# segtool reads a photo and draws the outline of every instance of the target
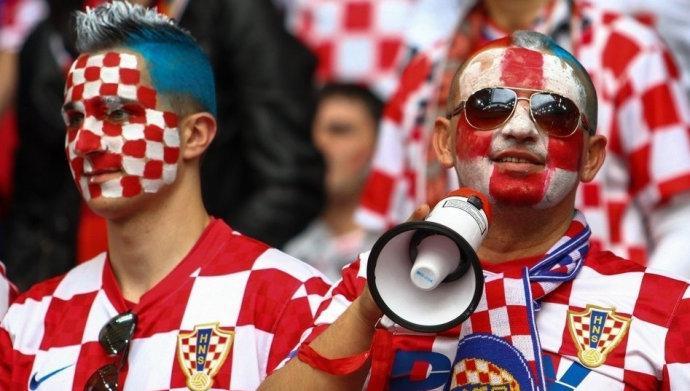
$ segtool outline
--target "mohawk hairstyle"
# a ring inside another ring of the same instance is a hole
[[[128,48],[138,53],[148,62],[148,68],[154,87],[161,93],[169,95],[172,102],[183,102],[185,97],[193,99],[191,111],[207,110],[216,115],[215,87],[213,73],[208,58],[190,33],[176,25],[174,21],[155,10],[117,0],[75,14],[76,47],[80,53],[94,52],[117,48]],[[181,111],[190,111],[188,104],[186,110],[181,107]]]
[[[178,41],[182,43],[195,44],[194,38],[187,32],[176,26],[173,21],[166,16],[158,13],[153,9],[146,8],[123,1],[114,1],[95,8],[87,8],[85,12],[76,12],[75,27],[77,35],[76,48],[81,52],[91,52],[124,45],[131,40],[141,38]]]

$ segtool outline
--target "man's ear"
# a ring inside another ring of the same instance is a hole
[[[183,159],[192,159],[200,157],[208,148],[215,137],[217,130],[217,126],[215,118],[212,114],[205,112],[199,112],[187,116],[180,121],[181,153]]]
[[[584,161],[580,170],[580,180],[583,182],[588,182],[593,179],[603,164],[606,154],[605,148],[607,143],[606,137],[602,135],[595,135],[587,137],[586,141]]]
[[[444,117],[438,117],[436,119],[434,125],[434,131],[432,137],[432,142],[438,161],[446,168],[450,168],[454,167],[456,157],[454,132],[451,131],[451,121]]]

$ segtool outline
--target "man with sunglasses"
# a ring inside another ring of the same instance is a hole
[[[453,175],[438,164],[430,147],[432,123],[447,104],[448,86],[454,72],[476,48],[516,30],[534,30],[550,36],[561,46],[572,52],[588,71],[599,94],[598,132],[609,139],[607,146],[608,159],[593,181],[581,185],[575,204],[588,218],[592,231],[592,246],[609,250],[624,258],[644,265],[671,271],[680,276],[690,277],[690,227],[686,222],[690,217],[690,134],[686,131],[690,126],[689,103],[683,88],[682,73],[675,64],[674,57],[658,34],[648,24],[600,7],[600,2],[573,0],[538,0],[508,1],[502,0],[450,1],[420,0],[406,43],[413,58],[406,61],[399,85],[385,112],[371,174],[367,183],[358,216],[366,227],[376,228],[402,222],[419,202],[432,202],[456,185]]]
[[[34,286],[11,306],[0,327],[0,390],[38,389],[69,390],[252,389],[283,360],[312,322],[317,304],[328,287],[316,270],[274,249],[232,230],[221,220],[209,216],[202,203],[199,174],[201,159],[216,134],[214,79],[209,61],[191,35],[157,12],[118,1],[76,15],[77,45],[82,53],[71,66],[64,91],[65,149],[74,180],[89,207],[108,221],[108,251],[60,276]]]
[[[475,311],[458,327],[436,334],[414,332],[392,323],[377,307],[366,285],[367,254],[348,267],[317,318],[316,329],[297,350],[297,356],[264,382],[265,389],[359,389],[367,377],[368,389],[414,390],[537,389],[563,390],[690,389],[690,352],[686,336],[690,335],[690,283],[623,261],[611,253],[590,249],[588,222],[574,206],[578,183],[591,181],[604,162],[606,137],[596,134],[597,97],[592,83],[581,63],[547,37],[536,32],[518,31],[477,51],[452,79],[447,115],[436,118],[432,143],[442,166],[455,169],[460,185],[477,189],[489,197],[494,221],[478,251],[485,277],[483,294]],[[423,218],[429,210],[426,205],[417,210],[412,218]]]

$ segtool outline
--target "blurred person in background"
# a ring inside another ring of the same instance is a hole
[[[316,78],[319,83],[336,82],[356,83],[366,86],[385,101],[394,90],[399,76],[398,59],[403,53],[408,24],[413,17],[412,11],[415,4],[426,0],[275,0],[285,12],[289,30],[314,52],[317,58]]]
[[[592,247],[609,249],[623,258],[690,277],[690,226],[686,223],[690,217],[690,121],[688,100],[682,89],[681,74],[671,54],[654,30],[630,17],[581,1],[559,0],[537,0],[529,1],[487,0],[475,2],[422,0],[409,27],[411,38],[426,35],[425,39],[409,40],[410,52],[419,52],[406,66],[397,89],[389,101],[384,116],[371,174],[365,187],[361,209],[357,213],[359,222],[367,228],[379,229],[404,221],[418,203],[432,203],[455,186],[453,176],[443,169],[430,151],[430,138],[433,121],[446,104],[452,74],[478,46],[518,29],[531,29],[550,36],[563,47],[573,52],[590,74],[599,95],[598,132],[610,139],[607,147],[608,159],[593,181],[580,186],[576,205],[586,216],[592,228]],[[446,25],[438,22],[433,16],[446,18],[453,14],[456,22]],[[431,38],[440,39],[434,45]]]
[[[315,96],[312,84],[314,57],[294,38],[286,32],[274,7],[269,0],[243,2],[226,0],[194,1],[137,0],[139,4],[158,8],[192,33],[209,56],[216,78],[220,132],[217,139],[206,153],[202,167],[202,183],[205,204],[211,214],[232,222],[234,229],[279,247],[303,229],[321,208],[323,201],[323,163],[310,138],[309,132]],[[105,249],[105,222],[80,203],[64,163],[64,144],[55,131],[63,126],[59,106],[66,69],[74,58],[68,21],[69,10],[101,4],[101,0],[69,1],[50,0],[51,16],[34,33],[23,49],[19,97],[22,101],[19,116],[21,141],[16,163],[15,202],[12,206],[8,230],[7,270],[19,286],[25,288],[37,281],[66,271],[77,261],[89,259]]]
[[[321,213],[304,231],[287,243],[284,250],[289,254],[310,264],[325,273],[331,280],[336,281],[340,278],[340,269],[353,260],[362,252],[370,249],[379,233],[365,230],[354,221],[354,213],[358,205],[364,183],[368,173],[375,145],[383,103],[368,88],[352,84],[331,83],[324,86],[319,96],[312,131],[312,136],[317,149],[323,154],[326,165],[326,176],[325,183],[327,198],[325,209]]]
[[[14,113],[12,109],[14,102],[14,95],[17,81],[18,55],[19,50],[24,41],[35,25],[44,18],[47,8],[44,0],[1,0],[0,5],[0,76],[0,128],[0,180],[0,258],[4,258],[4,225],[11,200],[13,177],[14,154],[17,143],[17,133]]]
[[[647,24],[657,29],[668,45],[679,64],[684,77],[683,81],[686,92],[690,98],[690,23],[690,3],[686,0],[667,0],[651,2],[644,0],[598,0],[596,3],[598,7],[615,10],[616,12],[631,15],[642,23]]]

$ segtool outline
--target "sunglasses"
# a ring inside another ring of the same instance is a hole
[[[100,368],[89,377],[84,389],[86,391],[118,391],[118,379],[120,371],[123,367],[129,350],[129,346],[133,336],[137,321],[137,316],[131,312],[127,312],[114,317],[104,325],[99,334],[99,342],[110,357],[120,357],[115,363],[108,364]]]
[[[586,118],[580,111],[575,103],[570,99],[554,93],[540,90],[521,88],[492,87],[480,89],[469,96],[467,100],[462,102],[453,110],[445,116],[449,119],[463,111],[465,112],[465,119],[470,126],[478,130],[491,130],[499,127],[506,123],[513,115],[518,101],[523,100],[529,101],[531,118],[539,130],[551,136],[560,137],[567,137],[573,134],[580,125],[591,134],[595,133],[590,128]],[[530,93],[529,97],[519,97],[516,91],[525,91]]]

